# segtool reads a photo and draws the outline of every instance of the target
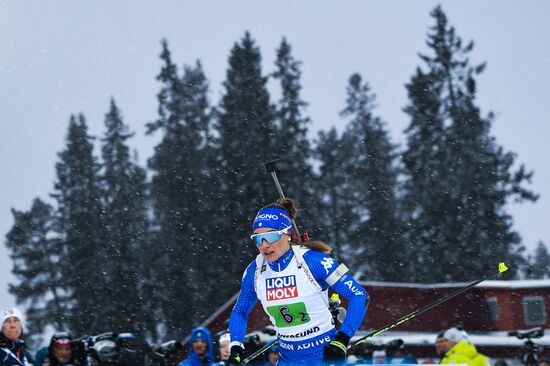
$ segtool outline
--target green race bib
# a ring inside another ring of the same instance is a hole
[[[267,307],[268,312],[275,320],[275,325],[280,328],[291,327],[308,323],[310,321],[310,317],[306,309],[304,302],[299,302],[297,303]]]

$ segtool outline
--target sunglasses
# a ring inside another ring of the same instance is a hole
[[[282,238],[283,235],[288,233],[288,230],[292,227],[290,226],[289,226],[285,228],[277,231],[272,231],[261,233],[251,235],[250,237],[254,242],[254,243],[261,246],[264,239],[270,244]]]

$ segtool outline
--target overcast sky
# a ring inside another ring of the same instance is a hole
[[[136,134],[129,144],[138,151],[143,166],[158,139],[144,136],[144,124],[156,118],[160,41],[164,37],[168,39],[174,62],[191,64],[200,59],[211,84],[211,100],[217,103],[220,97],[230,48],[248,29],[262,50],[264,73],[272,71],[275,51],[284,36],[292,44],[294,56],[303,62],[303,98],[309,103],[308,112],[314,122],[310,127],[313,137],[318,130],[341,124],[338,113],[344,107],[346,82],[351,73],[360,72],[378,95],[378,114],[386,121],[394,142],[403,143],[403,130],[409,122],[402,109],[407,102],[404,85],[420,63],[417,53],[425,50],[426,31],[433,23],[429,13],[439,2],[463,40],[475,40],[476,45],[471,58],[475,64],[486,60],[489,66],[479,80],[478,102],[484,113],[495,111],[496,119],[492,130],[499,144],[518,154],[517,160],[535,172],[532,188],[542,196],[536,204],[510,205],[508,209],[526,245],[532,249],[540,239],[550,245],[550,200],[550,127],[548,114],[550,71],[550,2],[542,0],[518,1],[343,1],[141,1],[0,1],[0,233],[3,239],[13,223],[10,209],[28,210],[34,197],[48,199],[53,187],[57,155],[63,148],[70,114],[82,112],[87,118],[91,135],[103,134],[103,120],[111,97],[115,98],[127,123]],[[8,283],[13,281],[10,258],[4,245],[0,245],[0,307],[12,305],[15,299],[7,292]]]

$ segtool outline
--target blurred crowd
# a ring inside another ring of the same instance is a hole
[[[224,365],[229,356],[230,337],[228,332],[221,332],[212,336],[208,329],[201,327],[193,329],[188,341],[189,345],[186,350],[182,341],[175,340],[154,346],[132,333],[115,333],[109,332],[93,336],[76,337],[66,332],[56,332],[51,338],[47,346],[31,354],[27,348],[23,337],[25,328],[22,314],[17,308],[6,308],[1,312],[2,328],[0,335],[0,366],[83,366],[181,366]],[[383,344],[366,344],[366,347],[356,349],[348,358],[347,364],[352,365],[383,364],[412,364],[423,363],[460,364],[470,366],[491,366],[489,358],[478,352],[474,344],[470,341],[467,333],[462,328],[451,328],[439,333],[435,340],[434,346],[438,359],[418,360],[414,357],[403,353],[403,341],[399,339]],[[249,363],[258,365],[276,365],[279,355],[277,346],[274,345]],[[257,334],[251,334],[246,339],[245,344],[248,356],[265,345]],[[493,366],[508,366],[504,360],[493,360]],[[549,361],[540,359],[537,366],[550,366]]]
[[[224,365],[229,356],[229,347],[230,339],[228,331],[216,334],[213,340],[209,330],[202,327],[194,328],[189,338],[189,348],[185,349],[182,341],[173,340],[155,346],[133,333],[120,333],[108,332],[97,335],[76,337],[66,332],[57,332],[53,334],[47,346],[32,354],[27,347],[24,338],[25,326],[22,313],[16,308],[10,307],[2,310],[0,317],[2,324],[2,329],[0,335],[0,366],[139,366],[183,366]],[[278,350],[275,346],[268,349],[265,353],[254,360],[253,364],[276,365],[278,358]],[[249,341],[251,349],[260,344],[255,337],[251,337]]]

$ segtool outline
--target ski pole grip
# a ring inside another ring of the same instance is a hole
[[[265,163],[265,168],[268,173],[273,173],[277,174],[279,172],[276,165],[277,161],[278,160],[274,160]]]

